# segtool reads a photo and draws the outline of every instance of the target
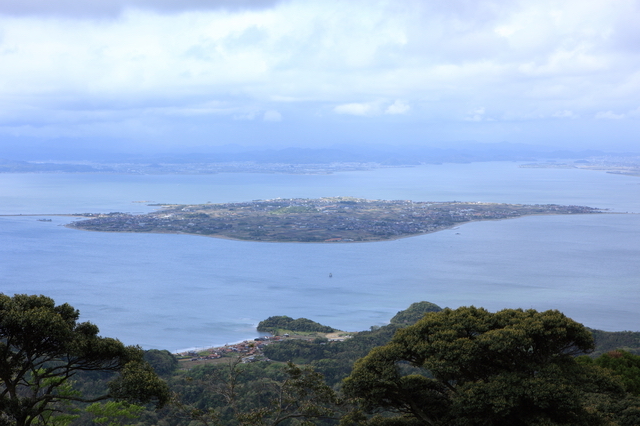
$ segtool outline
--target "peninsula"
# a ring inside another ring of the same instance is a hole
[[[507,204],[475,202],[416,202],[404,200],[369,200],[350,197],[330,197],[315,199],[287,199],[257,200],[239,203],[183,205],[165,204],[155,204],[160,210],[142,215],[135,215],[117,212],[105,214],[82,214],[88,219],[71,222],[68,227],[85,230],[111,232],[179,233],[254,241],[277,242],[362,242],[386,240],[423,234],[437,231],[473,221],[503,219],[545,214],[583,214],[602,213],[599,209],[581,206]]]

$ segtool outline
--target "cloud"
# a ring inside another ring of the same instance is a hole
[[[625,114],[617,114],[611,111],[603,111],[596,113],[595,118],[597,119],[618,120],[622,119],[626,117]]]
[[[561,110],[563,111],[558,111],[552,114],[553,117],[560,118],[578,118],[578,114],[577,116],[573,111],[567,110]]]
[[[344,114],[361,116],[365,116],[374,115],[378,113],[378,106],[374,103],[349,103],[336,106],[333,110],[339,114]]]
[[[266,110],[263,116],[263,121],[270,122],[278,122],[282,121],[282,114],[275,110]]]
[[[485,112],[485,108],[481,107],[474,110],[468,113],[469,114],[465,117],[465,121],[473,121],[478,122],[483,120]]]
[[[407,113],[410,109],[409,105],[401,100],[397,100],[393,103],[388,105],[384,109],[383,106],[386,102],[380,100],[376,101],[363,103],[352,103],[342,104],[333,108],[334,113],[361,116],[374,116],[379,115],[382,113],[390,115],[398,115]]]
[[[407,113],[410,109],[409,105],[399,100],[396,100],[393,104],[389,105],[385,110],[385,113],[388,114],[394,115],[399,114],[403,114]]]
[[[143,9],[161,13],[171,13],[189,11],[201,11],[225,9],[230,10],[263,9],[272,7],[282,0],[87,0],[1,0],[0,5],[0,15],[25,16],[54,16],[80,18],[114,18],[120,15],[127,9]]]
[[[519,138],[521,131],[512,123],[530,120],[551,131],[544,120],[553,120],[553,126],[574,125],[614,126],[638,107],[640,96],[640,52],[636,47],[640,38],[640,11],[635,0],[568,0],[558,3],[553,0],[526,1],[460,0],[337,1],[311,0],[0,0],[0,127],[0,133],[27,125],[44,135],[54,125],[58,134],[89,134],[93,123],[97,132],[108,123],[141,122],[152,131],[159,122],[178,133],[207,119],[219,125],[239,127],[286,116],[287,126],[269,126],[275,132],[294,123],[318,122],[319,129],[342,125],[345,115],[375,118],[367,123],[402,124],[419,136],[421,128],[452,123],[489,130],[481,137]],[[441,138],[475,138],[459,134],[453,125]]]

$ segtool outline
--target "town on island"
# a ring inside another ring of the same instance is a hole
[[[423,234],[451,228],[466,222],[514,218],[532,215],[603,213],[601,209],[585,206],[546,204],[535,205],[453,201],[447,202],[418,202],[407,200],[371,200],[349,197],[326,197],[315,199],[295,198],[291,199],[254,200],[249,202],[192,204],[148,204],[160,209],[147,214],[111,213],[85,213],[73,215],[84,218],[66,225],[72,228],[93,231],[118,232],[173,233],[200,235],[241,240],[271,242],[363,242],[387,240]]]

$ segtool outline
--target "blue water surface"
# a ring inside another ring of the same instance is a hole
[[[340,244],[255,243],[185,235],[102,233],[74,230],[61,226],[73,219],[61,216],[47,216],[52,222],[42,222],[31,216],[0,216],[0,293],[46,294],[60,303],[67,302],[80,310],[82,319],[97,323],[103,335],[148,348],[176,350],[229,343],[257,336],[256,323],[272,315],[306,317],[337,328],[355,331],[386,323],[398,311],[424,299],[445,307],[473,305],[495,310],[506,308],[558,309],[590,327],[611,330],[640,330],[640,179],[594,171],[520,168],[514,163],[500,162],[393,168],[319,175],[255,174],[181,175],[40,174],[0,174],[0,214],[41,214],[120,211],[143,213],[153,208],[137,201],[184,203],[225,202],[290,197],[353,196],[372,199],[410,199],[416,201],[485,201],[492,202],[577,204],[609,209],[617,214],[565,216],[537,216],[509,220],[477,222],[431,234],[385,242]]]

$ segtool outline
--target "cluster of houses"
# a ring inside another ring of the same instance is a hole
[[[236,238],[265,240],[345,242],[413,235],[440,230],[465,222],[492,219],[502,219],[534,214],[581,214],[598,212],[593,208],[581,206],[541,205],[517,205],[475,202],[414,202],[407,200],[377,200],[373,201],[338,197],[315,199],[284,199],[224,204],[209,204],[194,206],[178,206],[161,212],[139,215],[116,213],[96,216],[86,215],[94,219],[74,222],[70,226],[87,230],[137,232],[177,232],[206,235],[219,234]]]
[[[262,351],[266,345],[272,342],[279,341],[289,336],[286,334],[283,336],[267,336],[259,337],[251,341],[245,341],[234,344],[228,344],[221,347],[213,347],[200,352],[192,351],[183,352],[175,355],[182,357],[191,357],[190,361],[198,361],[218,359],[230,354],[241,356],[243,363],[253,362],[259,359],[267,360],[263,355]],[[208,355],[203,355],[204,351]]]

